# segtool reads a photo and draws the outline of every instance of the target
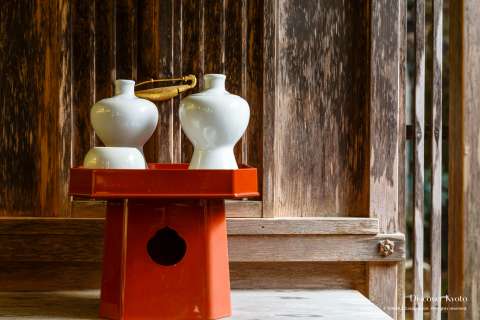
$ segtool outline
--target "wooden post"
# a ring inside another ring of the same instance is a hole
[[[371,16],[371,58],[370,117],[370,216],[379,218],[381,233],[390,233],[399,232],[400,228],[398,218],[399,198],[399,145],[402,145],[400,138],[400,103],[399,99],[400,85],[400,40],[399,33],[401,23],[399,2],[386,0],[372,1]],[[397,313],[398,291],[397,285],[398,269],[398,264],[370,263],[368,270],[368,293],[371,300],[394,318],[399,317]]]
[[[423,320],[423,303],[424,289],[423,285],[424,249],[424,168],[424,148],[425,114],[425,14],[425,0],[417,0],[415,10],[415,78],[414,125],[415,130],[414,139],[414,261],[413,265],[414,273],[413,302],[413,312],[414,320]]]
[[[480,24],[478,20],[480,13],[480,4],[477,0],[450,1],[450,52],[449,137],[449,203],[448,294],[450,298],[467,299],[467,301],[456,305],[466,307],[465,311],[449,310],[449,319],[478,319],[480,311],[480,258],[478,250],[480,243],[480,182],[480,104],[478,97],[480,90]]]
[[[431,281],[430,296],[433,297],[430,308],[430,316],[431,320],[441,320],[441,296],[442,274],[441,266],[442,248],[441,244],[442,220],[442,73],[443,51],[443,0],[434,0],[433,5],[433,75],[432,92],[433,96],[432,115],[431,145],[432,149],[432,184],[431,239]]]

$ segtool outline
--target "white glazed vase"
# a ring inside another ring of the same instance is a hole
[[[186,135],[192,143],[194,147],[194,152],[190,164],[189,169],[238,169],[233,150],[234,146],[244,133],[248,125],[250,114],[250,110],[247,102],[242,98],[236,95],[231,94],[225,90],[225,80],[226,76],[221,74],[208,74],[204,76],[204,90],[198,93],[189,96],[183,99],[180,104],[179,115],[182,128]]]
[[[109,147],[136,147],[143,155],[143,146],[154,132],[156,128],[158,120],[158,111],[155,104],[147,100],[136,97],[134,92],[135,82],[131,80],[115,80],[115,96],[110,98],[103,99],[94,104],[90,111],[91,123],[96,133],[104,144]]]

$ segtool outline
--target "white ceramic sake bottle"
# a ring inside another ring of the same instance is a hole
[[[182,100],[180,104],[179,115],[183,131],[192,143],[194,147],[194,151],[189,168],[192,169],[238,169],[233,150],[234,146],[242,136],[248,125],[250,114],[249,104],[242,98],[236,95],[231,94],[225,90],[225,82],[226,76],[222,74],[208,74],[204,76],[204,90],[198,93],[190,95]]]
[[[106,146],[117,147],[134,147],[138,149],[143,153],[143,146],[154,132],[158,121],[158,111],[156,105],[148,100],[136,97],[134,92],[135,82],[131,80],[115,80],[115,96],[98,101],[91,109],[90,113],[92,126],[99,137]]]
[[[143,147],[156,128],[158,120],[158,111],[156,105],[148,100],[143,99],[136,97],[134,92],[135,82],[131,80],[115,80],[115,96],[103,99],[93,105],[90,112],[91,122],[96,134],[107,147],[96,147],[90,150],[86,156],[84,162],[84,166],[92,168],[126,168],[137,169],[146,167],[143,155]]]

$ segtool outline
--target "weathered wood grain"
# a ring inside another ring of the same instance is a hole
[[[425,108],[425,0],[417,0],[415,8],[415,87],[414,93],[415,97],[414,106],[414,124],[415,128],[414,147],[414,268],[414,286],[413,293],[417,299],[415,300],[413,314],[415,320],[419,320],[423,319],[423,306],[424,288],[423,284],[424,250],[424,164],[424,150]]]
[[[137,77],[137,29],[137,0],[116,0],[116,21],[115,26],[116,37],[115,41],[116,45],[115,57],[116,61],[116,79],[136,79]]]
[[[480,312],[480,273],[480,258],[478,251],[480,240],[479,232],[480,228],[480,183],[480,115],[478,97],[480,90],[480,25],[477,20],[480,13],[480,5],[477,0],[450,1],[450,48],[457,48],[449,51],[450,83],[449,94],[449,159],[448,257],[448,292],[450,296],[467,297],[468,301],[457,303],[454,307],[467,307],[464,312],[452,309],[448,313],[449,319],[478,319]]]
[[[227,76],[226,86],[228,91],[232,93],[246,98],[246,53],[247,49],[246,36],[246,29],[248,22],[246,16],[246,0],[225,0],[225,25],[228,21],[228,27],[224,29],[225,51],[225,73]],[[238,163],[246,163],[246,154],[247,137],[244,135],[236,145],[234,151]]]
[[[274,192],[275,188],[275,147],[276,143],[275,130],[276,107],[278,103],[277,86],[277,70],[276,66],[278,39],[277,21],[278,17],[278,11],[276,7],[276,0],[263,0],[263,11],[264,15],[263,24],[263,56],[262,63],[263,67],[262,86],[263,90],[262,107],[262,123],[263,127],[262,146],[262,167],[263,171],[262,188],[263,212],[263,217],[273,217],[275,208],[275,196]]]
[[[54,262],[24,261],[20,262],[10,261],[9,262],[0,264],[0,286],[3,291],[34,291],[67,290],[100,289],[102,262],[72,262],[68,261]]]
[[[204,24],[204,19],[203,0],[182,0],[182,50],[181,54],[182,64],[182,70],[183,74],[196,74],[198,82],[197,87],[192,92],[198,91],[203,88],[203,78],[205,67],[205,59],[204,55],[205,49],[203,28]],[[182,155],[181,162],[190,162],[194,147],[182,131],[181,141]]]
[[[72,165],[77,166],[82,165],[84,157],[90,148],[95,145],[95,133],[90,121],[90,110],[92,106],[96,101],[95,91],[96,87],[95,78],[95,3],[93,2],[78,0],[72,0],[72,89],[72,137],[66,137],[71,144],[72,152]]]
[[[340,235],[365,234],[370,234],[374,235],[379,233],[378,219],[372,218],[368,218],[314,217],[297,218],[294,217],[290,218],[238,218],[228,220],[227,228],[230,235],[285,235],[292,234],[315,235],[323,234],[327,235],[336,234]]]
[[[226,216],[230,218],[258,218],[262,217],[262,201],[248,201],[226,200],[225,203]],[[71,216],[74,218],[104,218],[106,213],[106,201],[73,200],[72,203]]]
[[[95,44],[95,100],[98,101],[105,98],[110,97],[114,94],[114,82],[116,78],[116,54],[115,50],[116,42],[115,31],[116,22],[115,14],[116,10],[114,1],[95,1],[95,28],[94,32]]]
[[[279,234],[271,234],[251,233],[244,235],[234,225],[239,219],[228,219],[229,229],[234,231],[229,237],[230,262],[280,262],[284,261],[297,262],[321,261],[325,262],[356,261],[376,261],[380,262],[399,261],[404,257],[404,234],[375,235],[369,234],[356,235],[330,234],[322,234],[320,228],[318,234],[313,234],[313,230],[304,227],[305,233],[294,229],[290,234],[284,230]],[[99,262],[102,258],[103,234],[102,229],[105,219],[67,219],[47,219],[23,218],[10,219],[2,219],[2,227],[0,231],[0,261],[36,261],[53,262],[64,261]],[[384,257],[379,254],[379,243],[385,239],[389,239],[395,243],[395,249],[392,255]],[[50,232],[51,228],[57,231]]]
[[[48,236],[53,235],[90,235],[98,238],[103,234],[104,228],[104,219],[78,218],[58,218],[20,217],[16,218],[12,217],[0,217],[0,235],[5,236],[10,235],[13,239],[21,235],[44,235]]]
[[[263,319],[261,320],[294,319],[327,318],[331,320],[349,320],[353,318],[375,320],[387,320],[391,319],[360,293],[354,290],[233,290],[232,295],[232,319],[240,320]],[[96,290],[84,290],[82,291],[63,291],[23,293],[0,292],[0,299],[0,319],[23,319],[38,320],[47,318],[54,320],[97,319],[100,292]]]
[[[386,263],[368,263],[368,284],[369,299],[377,305],[377,306],[395,319],[398,319],[398,312],[396,309],[398,301],[398,297],[399,291],[397,285],[398,281],[396,280],[398,276],[397,271],[398,263],[384,264]]]
[[[296,1],[284,0],[279,2],[276,11],[275,32],[267,35],[275,38],[273,42],[277,41],[275,56],[267,59],[274,59],[277,76],[266,81],[275,81],[274,116],[274,141],[264,141],[265,145],[273,143],[273,159],[264,159],[264,164],[273,160],[275,168],[272,177],[275,181],[273,187],[273,203],[273,215],[278,216],[292,215],[296,216],[335,215],[365,216],[368,212],[368,147],[369,143],[368,128],[368,81],[368,57],[369,24],[368,1]]]
[[[404,253],[403,234],[393,234],[389,235],[380,235],[376,236],[370,235],[290,235],[285,236],[278,235],[239,236],[235,235],[229,236],[229,257],[231,262],[311,262],[315,261],[322,262],[336,262],[367,261],[382,262],[401,261],[404,257]],[[387,257],[382,257],[379,253],[379,243],[385,239],[389,239],[395,243],[395,252],[391,255]],[[388,305],[396,304],[396,290],[394,290]],[[396,288],[396,278],[390,278],[390,281],[381,282],[386,286],[391,282],[395,283]],[[394,313],[392,309],[390,312]]]
[[[230,264],[230,275],[232,288],[237,289],[284,289],[288,288],[293,289],[354,289],[366,294],[366,267],[364,263],[346,263],[290,262],[270,263],[266,262],[250,263],[234,262]]]
[[[407,132],[402,128],[406,128],[407,88],[407,80],[406,76],[407,72],[407,19],[407,1],[399,1],[399,37],[400,41],[399,46],[399,134],[398,138],[399,140],[398,149],[399,154],[398,169],[398,210],[399,232],[406,234],[406,181],[406,157],[406,146]],[[397,265],[397,305],[398,309],[396,319],[401,320],[405,320],[405,289],[406,285],[405,278],[405,262],[403,261]]]
[[[57,215],[61,212],[69,215],[69,207],[66,184],[70,163],[71,107],[70,2],[59,1],[13,1],[2,3],[0,10],[0,90],[1,95],[0,110],[0,215]]]
[[[138,40],[138,48],[139,52],[138,59],[137,82],[154,79],[169,77],[173,77],[174,57],[175,54],[173,41],[174,27],[174,21],[179,17],[173,16],[174,5],[173,1],[168,0],[166,1],[140,1],[138,4],[138,21],[139,25]],[[177,155],[173,155],[176,149],[176,145],[180,144],[179,135],[174,140],[174,131],[179,129],[179,123],[172,120],[177,117],[177,113],[172,101],[157,103],[159,114],[159,124],[156,130],[145,146],[144,151],[147,162],[156,162],[171,163]]]
[[[433,45],[432,104],[432,108],[431,121],[433,130],[431,132],[431,166],[432,170],[431,191],[432,202],[430,227],[431,231],[430,239],[431,255],[431,280],[430,297],[442,297],[442,236],[442,146],[442,83],[443,43],[443,0],[435,0],[433,3]],[[430,320],[441,320],[441,299],[433,299],[430,306]]]
[[[246,52],[246,71],[245,86],[246,96],[243,97],[248,101],[250,108],[250,119],[248,127],[243,140],[247,144],[242,149],[242,162],[257,168],[260,177],[263,177],[263,170],[262,157],[263,147],[262,143],[263,139],[263,124],[262,120],[263,114],[263,54],[264,50],[263,45],[263,16],[263,1],[247,1],[246,16],[246,38],[245,42]],[[259,179],[259,189],[262,190],[263,179]]]
[[[401,60],[401,47],[399,34],[401,25],[399,1],[380,0],[371,2],[371,6],[370,83],[370,174],[369,205],[370,217],[378,217],[380,226],[380,232],[385,233],[399,232],[399,202],[404,200],[399,200],[399,164],[402,141],[400,132],[405,129],[400,127],[401,117],[399,94],[401,89],[399,68]],[[397,265],[368,264],[369,298],[386,312],[393,317],[397,316],[397,305],[399,293],[397,286]]]

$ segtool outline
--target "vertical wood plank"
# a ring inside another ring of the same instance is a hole
[[[467,301],[456,303],[455,307],[465,307],[465,311],[450,309],[447,317],[454,320],[463,319],[473,320],[479,318],[480,314],[480,259],[478,252],[480,241],[479,233],[480,227],[480,196],[480,148],[480,113],[478,101],[478,93],[480,89],[480,26],[478,19],[480,12],[480,2],[473,0],[450,1],[450,45],[449,56],[450,73],[449,104],[449,178],[448,265],[448,287],[450,296],[465,297]]]
[[[98,101],[105,98],[113,96],[114,92],[114,81],[116,77],[115,48],[115,1],[95,1],[95,34],[94,32],[95,56],[94,62],[95,70],[95,100]],[[95,135],[94,142],[95,146],[102,146],[103,142]]]
[[[115,1],[95,1],[95,78],[95,98],[97,101],[107,97],[111,97],[114,93],[114,81],[116,77],[115,48]]]
[[[407,56],[407,5],[407,1],[400,1],[399,4],[399,70],[400,79],[399,84],[399,144],[398,148],[399,152],[398,189],[398,210],[399,232],[406,234],[406,211],[405,207],[406,183],[406,130],[402,130],[406,127],[406,98],[407,90],[406,86]],[[397,304],[398,308],[397,315],[398,320],[405,320],[405,261],[401,261],[397,267],[397,289],[398,295]]]
[[[246,78],[246,28],[247,24],[246,15],[246,0],[225,0],[225,23],[228,22],[228,26],[225,30],[225,40],[224,44],[225,58],[225,72],[227,77],[226,86],[228,91],[232,93],[246,98],[246,86],[245,82]],[[236,145],[234,151],[238,163],[244,163],[246,159],[242,158],[242,156],[246,157],[247,153],[246,146],[247,143],[245,134]],[[205,51],[208,52],[207,46]]]
[[[465,110],[463,97],[464,83],[464,55],[463,16],[464,8],[463,1],[450,2],[449,47],[459,49],[449,51],[450,76],[449,83],[449,142],[454,141],[456,142],[449,144],[449,178],[448,227],[448,286],[449,294],[453,296],[462,296],[464,292],[465,273],[464,268],[466,262],[465,257],[466,224],[465,217],[465,196],[464,192],[465,178],[465,141],[463,126]],[[451,310],[448,313],[448,320],[465,320],[465,313]],[[455,305],[462,308],[462,303]]]
[[[278,19],[277,0],[263,0],[263,46],[264,48],[262,61],[263,65],[263,79],[262,83],[263,93],[262,103],[263,107],[262,118],[263,127],[262,152],[263,173],[262,176],[262,201],[263,199],[262,213],[263,217],[274,217],[275,202],[275,163],[274,158],[276,141],[275,134],[275,129],[276,107],[278,103],[277,86],[277,72],[276,63],[277,57],[278,35],[277,29]]]
[[[431,232],[430,238],[431,250],[431,281],[430,296],[437,298],[432,300],[430,308],[430,320],[441,320],[441,300],[442,272],[441,264],[442,250],[441,240],[442,226],[442,74],[443,52],[443,0],[433,0],[433,55],[432,112],[431,148],[432,156],[431,162],[432,172],[431,190],[432,201],[431,220],[430,224]]]
[[[353,215],[359,216],[368,214],[368,120],[368,84],[365,80],[368,76],[368,31],[368,1],[302,1],[283,0],[278,2],[278,39],[276,65],[278,74],[276,83],[278,102],[275,107],[275,145],[274,160],[276,168],[274,198],[275,215],[284,216]]]
[[[182,35],[183,39],[182,44],[182,70],[184,74],[195,74],[198,79],[197,89],[192,92],[203,88],[203,77],[205,68],[204,41],[204,0],[182,0]],[[193,151],[193,147],[187,137],[182,133],[181,141],[182,145],[182,162],[190,162]]]
[[[371,46],[370,59],[371,63],[370,88],[370,216],[379,218],[380,232],[385,233],[392,233],[400,231],[399,220],[399,184],[399,165],[401,138],[401,131],[405,129],[400,127],[401,117],[399,94],[401,89],[400,80],[401,47],[400,38],[401,15],[399,2],[386,0],[371,1]],[[387,313],[393,317],[397,317],[398,288],[397,290],[398,274],[397,265],[370,263],[368,267],[369,298]]]
[[[14,1],[2,3],[0,10],[0,90],[2,97],[0,104],[0,135],[2,139],[0,146],[0,215],[69,215],[69,200],[65,182],[68,178],[70,163],[71,114],[70,51],[70,2],[58,0],[49,2],[39,1]]]
[[[226,56],[226,33],[235,28],[238,22],[237,20],[229,21],[230,16],[226,17],[233,9],[225,0],[206,0],[203,5],[204,14],[207,20],[204,24],[204,28],[203,32],[204,36],[204,69],[205,73],[225,73],[225,63],[228,62],[230,57]],[[227,31],[226,31],[225,24],[227,20],[229,24]],[[227,84],[230,84],[231,80],[229,76],[227,79]],[[233,43],[229,45],[234,45]]]
[[[115,25],[116,31],[116,48],[115,52],[116,60],[116,79],[137,79],[137,12],[137,0],[116,0],[116,21]]]
[[[90,108],[96,102],[95,90],[95,3],[93,2],[78,0],[72,0],[72,95],[72,166],[82,165],[84,157],[89,149],[95,145],[95,134],[90,122]]]
[[[247,25],[246,36],[246,98],[250,107],[250,118],[249,125],[245,134],[245,138],[247,146],[243,150],[243,162],[248,164],[257,168],[259,176],[263,177],[262,160],[262,156],[263,150],[262,146],[263,128],[262,118],[263,114],[263,105],[262,101],[263,95],[263,79],[264,75],[263,62],[263,23],[264,17],[263,12],[262,1],[247,0],[246,25]],[[259,190],[262,190],[263,179],[259,179]]]
[[[137,81],[144,81],[153,78],[173,77],[173,9],[173,1],[139,1],[138,6],[138,62]],[[144,148],[144,152],[147,162],[172,162],[174,157],[174,144],[179,142],[173,140],[174,122],[173,123],[174,110],[172,101],[157,103],[159,114],[159,124],[156,130]]]
[[[183,75],[182,61],[183,39],[182,10],[183,12],[182,1],[173,1],[173,33],[172,37],[173,47],[173,76],[176,77]],[[174,163],[178,163],[182,161],[182,133],[181,126],[178,114],[178,108],[181,98],[180,96],[173,99],[173,112],[172,136],[173,144],[172,159]]]
[[[415,89],[414,114],[415,120],[414,125],[415,129],[414,144],[414,242],[414,262],[413,266],[414,272],[414,284],[413,293],[415,297],[413,304],[413,316],[415,320],[419,320],[423,319],[423,299],[424,295],[423,276],[424,260],[423,256],[424,252],[424,151],[425,107],[425,0],[417,0],[415,8],[415,68]]]

